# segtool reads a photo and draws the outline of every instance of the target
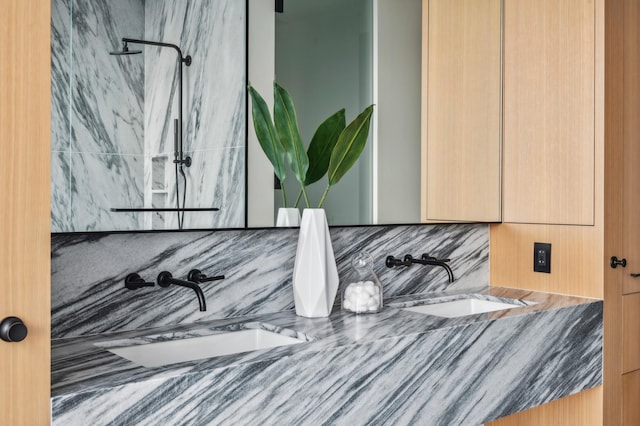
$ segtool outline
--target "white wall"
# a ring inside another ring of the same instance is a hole
[[[276,80],[291,94],[296,107],[302,138],[307,146],[319,124],[341,108],[346,108],[347,123],[354,119],[363,109],[372,103],[372,33],[371,0],[355,0],[345,1],[314,10],[318,5],[316,0],[285,1],[285,12],[276,16]],[[371,148],[369,140],[366,151],[356,164],[330,192],[324,205],[330,225],[371,223]],[[324,178],[308,189],[312,207],[316,207],[328,182]],[[300,186],[290,172],[285,182],[289,207],[294,202]],[[281,202],[281,196],[278,192],[275,196],[276,208]]]
[[[376,39],[377,84],[374,100],[377,106],[378,119],[377,126],[377,155],[374,174],[377,218],[375,223],[420,223],[420,172],[421,50],[421,0],[377,0],[376,15],[377,34]]]
[[[275,69],[275,39],[274,0],[249,0],[249,41],[248,61],[249,65],[248,80],[264,97],[272,111],[272,87]],[[248,148],[248,163],[247,167],[248,179],[248,219],[247,226],[254,227],[269,227],[274,225],[273,213],[274,209],[274,177],[273,168],[259,145],[253,129],[250,100],[247,124]]]

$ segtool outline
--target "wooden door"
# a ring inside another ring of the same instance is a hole
[[[625,4],[624,39],[624,116],[623,120],[624,158],[623,215],[623,251],[628,263],[623,276],[623,294],[640,292],[640,2],[627,0]]]
[[[638,407],[638,396],[640,392],[640,279],[631,275],[640,272],[640,218],[638,211],[640,204],[640,148],[640,126],[637,121],[640,111],[640,61],[637,54],[640,44],[640,3],[636,0],[611,0],[606,2],[606,84],[605,123],[606,151],[605,208],[608,226],[605,233],[605,262],[612,256],[626,259],[626,267],[606,268],[604,288],[605,292],[604,407],[604,426],[640,425],[640,411]]]
[[[621,331],[622,345],[622,406],[624,425],[640,425],[640,246],[640,54],[640,2],[633,0],[626,0],[624,4],[623,43],[624,100],[623,105],[623,141],[624,165],[622,197],[622,255],[627,261],[627,268],[620,268],[622,301]]]
[[[423,5],[423,130],[423,159],[422,220],[489,221],[500,221],[501,215],[500,197],[501,189],[500,175],[501,94],[501,0],[424,0]]]
[[[0,5],[0,174],[0,270],[2,274],[0,286],[0,320],[12,315],[21,318],[29,329],[25,341],[10,343],[0,340],[0,423],[8,425],[46,425],[50,419],[50,194],[50,0],[1,0]]]

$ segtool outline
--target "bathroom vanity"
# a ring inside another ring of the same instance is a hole
[[[290,311],[111,333],[52,339],[52,423],[57,425],[110,424],[363,424],[479,424],[600,385],[602,380],[603,301],[505,288],[482,286],[473,290],[418,294],[389,298],[379,314],[356,315],[339,311],[337,307],[329,318],[306,319]],[[157,343],[179,340],[183,343],[215,335],[225,335],[244,330],[260,330],[282,336],[295,344],[211,357],[146,367],[113,353],[114,348],[148,347],[150,352],[166,350]],[[441,302],[459,301],[470,297],[489,303],[509,303],[516,307],[447,318],[403,309]]]

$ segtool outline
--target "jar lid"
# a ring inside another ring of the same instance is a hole
[[[362,251],[356,254],[352,260],[352,265],[355,270],[360,273],[365,273],[373,270],[373,257],[366,251]]]

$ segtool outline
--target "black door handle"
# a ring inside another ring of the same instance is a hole
[[[612,256],[610,260],[610,264],[611,268],[617,268],[617,266],[619,266],[626,267],[627,263],[627,260],[623,258],[624,259],[619,259],[615,256]]]
[[[0,338],[7,342],[19,342],[25,339],[27,335],[28,331],[26,325],[22,321],[22,320],[16,317],[6,317],[0,324]]]

